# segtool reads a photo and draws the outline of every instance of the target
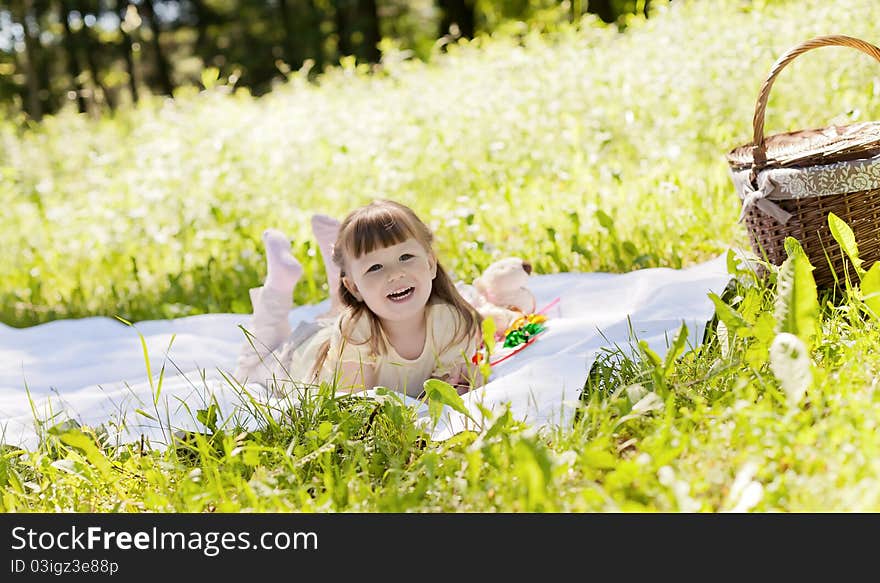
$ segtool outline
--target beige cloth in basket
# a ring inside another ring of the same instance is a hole
[[[783,224],[787,223],[792,215],[771,201],[824,196],[880,189],[880,155],[871,158],[798,168],[772,168],[761,171],[757,176],[758,190],[753,188],[749,179],[751,170],[747,169],[735,171],[731,170],[732,179],[737,193],[744,202],[740,221],[750,206],[754,205]]]

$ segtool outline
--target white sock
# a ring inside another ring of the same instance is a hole
[[[292,292],[303,271],[302,266],[290,253],[290,241],[284,233],[274,229],[268,229],[263,232],[262,239],[264,243],[267,263],[267,274],[264,286],[280,292]]]

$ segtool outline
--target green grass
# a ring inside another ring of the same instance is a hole
[[[312,87],[293,73],[291,82],[259,100],[224,85],[170,102],[156,99],[112,119],[89,120],[67,113],[26,129],[0,121],[0,249],[0,320],[18,327],[64,317],[114,314],[133,321],[210,312],[249,312],[246,290],[264,277],[259,235],[269,225],[289,231],[307,272],[295,295],[301,304],[326,298],[322,265],[309,235],[308,218],[315,211],[339,215],[379,195],[408,203],[435,228],[442,260],[460,277],[469,280],[499,255],[529,257],[539,273],[688,266],[747,241],[723,154],[748,140],[757,91],[774,59],[790,46],[818,34],[840,33],[879,42],[873,2],[681,2],[622,34],[587,21],[580,30],[482,39],[435,56],[429,65],[388,58],[383,72],[371,77],[354,68],[336,70]],[[609,351],[593,368],[574,427],[539,432],[501,416],[482,429],[436,444],[392,396],[372,402],[334,396],[326,389],[276,422],[248,434],[229,427],[161,451],[109,444],[91,428],[49,433],[36,451],[4,450],[0,459],[0,510],[9,511],[724,511],[880,510],[877,333],[867,278],[809,308],[809,294],[789,293],[795,270],[793,259],[779,279],[756,283],[745,273],[722,300],[732,308],[711,325],[707,340],[666,367],[645,350],[638,359]],[[781,74],[771,96],[766,125],[772,132],[879,118],[880,65],[850,49],[822,49],[801,57]],[[803,397],[795,400],[771,368],[771,347],[779,332],[791,332],[808,345],[810,382]]]

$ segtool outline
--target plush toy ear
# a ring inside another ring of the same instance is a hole
[[[483,277],[479,277],[474,280],[473,285],[480,294],[487,296],[488,294],[488,285]]]

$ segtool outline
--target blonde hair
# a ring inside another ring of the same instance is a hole
[[[437,270],[427,304],[444,303],[451,305],[459,316],[452,341],[446,346],[441,348],[440,352],[455,344],[475,335],[479,335],[482,318],[477,312],[459,293],[450,277],[437,260],[433,247],[433,235],[430,230],[409,207],[390,200],[377,200],[351,212],[342,222],[332,256],[333,261],[341,270],[344,275],[346,269],[345,258],[358,258],[375,250],[401,243],[412,237],[437,261]],[[342,334],[349,341],[354,323],[362,316],[369,318],[371,336],[368,341],[373,354],[379,355],[387,353],[387,347],[383,341],[379,318],[367,307],[366,303],[358,300],[345,286],[340,278],[339,296],[344,305],[349,308],[351,315],[342,325]]]

